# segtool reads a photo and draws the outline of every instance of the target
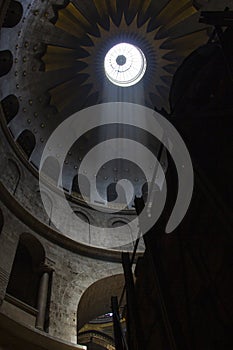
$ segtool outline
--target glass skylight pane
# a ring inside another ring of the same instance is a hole
[[[141,80],[145,73],[147,64],[145,56],[141,49],[135,46],[128,43],[121,43],[112,47],[108,52],[105,57],[104,65],[106,77],[114,84],[118,86],[126,87],[131,86],[137,83]]]

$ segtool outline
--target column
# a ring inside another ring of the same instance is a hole
[[[48,293],[50,276],[53,270],[47,266],[43,266],[41,269],[42,273],[41,275],[39,288],[38,295],[38,307],[37,305],[38,312],[36,322],[36,328],[41,329],[39,330],[44,330],[45,318],[46,314],[46,310],[48,297]]]

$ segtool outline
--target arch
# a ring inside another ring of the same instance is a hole
[[[112,222],[112,227],[119,227],[127,225],[127,222],[126,222],[122,220],[118,219],[118,220]]]
[[[32,235],[27,233],[23,233],[20,237],[16,252],[8,285],[7,289],[7,293],[14,297],[31,306],[35,308],[37,307],[37,295],[39,286],[40,278],[40,267],[44,262],[45,256],[45,252],[43,247],[41,243]]]
[[[79,211],[74,211],[75,215],[76,215],[82,220],[85,222],[90,224],[90,221],[88,217],[83,213]]]
[[[113,228],[119,228],[120,234],[120,236],[125,237],[123,238],[128,237],[129,243],[122,245],[116,246],[118,247],[113,247],[113,249],[123,250],[132,251],[134,247],[133,244],[134,239],[132,233],[131,229],[127,222],[120,218],[113,221],[112,220],[112,224],[111,224]],[[120,241],[119,242],[120,244]]]
[[[16,116],[19,110],[19,102],[16,96],[12,94],[4,98],[1,102],[2,107],[7,124]]]
[[[0,234],[1,234],[4,224],[4,218],[1,208],[0,209]]]
[[[111,312],[111,296],[117,296],[120,298],[125,282],[123,274],[117,274],[99,280],[94,283],[86,289],[81,298],[78,307],[78,329],[81,329],[84,325],[97,317]],[[123,306],[125,303],[124,299]]]
[[[29,159],[34,149],[36,144],[36,140],[34,135],[31,131],[26,129],[20,134],[16,141],[20,146],[23,150],[27,156]]]
[[[44,162],[41,170],[44,175],[49,178],[57,185],[58,183],[59,178],[60,174],[60,165],[57,159],[51,156],[50,156],[46,158]]]
[[[6,16],[3,23],[3,27],[10,28],[11,28],[17,25],[21,19],[23,14],[23,8],[21,4],[17,1],[12,0],[9,5],[9,6],[7,10]]]
[[[126,198],[124,188],[120,185],[118,184],[118,194],[117,192],[116,185],[117,185],[116,183],[112,183],[108,185],[107,190],[107,201],[110,202],[117,200],[116,201],[116,202],[122,204],[126,203]],[[118,196],[119,193],[119,198]]]
[[[10,50],[5,50],[0,52],[0,77],[1,77],[7,74],[10,70],[13,64],[13,56]]]
[[[72,192],[79,194],[77,195],[83,195],[85,197],[90,198],[90,183],[87,177],[81,174],[77,174],[73,179],[72,186]],[[80,188],[79,183],[80,183],[82,190],[82,194]]]
[[[88,349],[99,350],[107,350],[105,349],[111,350],[115,350],[115,343],[113,337],[103,332],[97,330],[91,331],[86,331],[79,333],[79,335],[78,344],[84,344]]]

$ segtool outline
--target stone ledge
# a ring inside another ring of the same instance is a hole
[[[15,350],[72,350],[87,350],[86,346],[78,345],[63,341],[57,338],[53,337],[46,333],[40,331],[34,328],[30,327],[20,324],[6,316],[0,313],[0,349]]]
[[[79,254],[93,258],[111,262],[121,262],[121,251],[114,250],[110,250],[94,247],[89,246],[75,241],[61,234],[49,226],[43,223],[36,218],[19,203],[6,189],[4,185],[0,181],[0,190],[1,198],[3,202],[11,212],[13,212],[16,217],[33,230],[40,235],[52,242],[59,245],[64,248]],[[136,258],[144,254],[139,252],[136,254]]]

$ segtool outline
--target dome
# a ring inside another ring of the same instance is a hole
[[[169,92],[173,74],[187,55],[207,40],[207,27],[197,23],[194,15],[198,10],[192,5],[179,5],[176,10],[170,11],[171,6],[170,1],[165,8],[149,2],[142,7],[138,4],[135,8],[131,3],[112,7],[110,12],[97,1],[91,2],[89,7],[78,2],[65,1],[61,4],[43,4],[39,11],[37,3],[24,4],[25,17],[21,12],[21,20],[12,31],[5,29],[2,34],[2,47],[8,47],[10,72],[6,71],[8,81],[7,88],[3,87],[3,109],[8,134],[15,142],[15,149],[35,174],[39,171],[42,154],[49,138],[59,125],[71,115],[91,106],[112,102],[126,102],[139,104],[156,110],[164,115],[169,112]],[[108,196],[116,197],[116,184],[122,179],[130,181],[134,189],[134,196],[141,196],[143,186],[147,180],[142,170],[123,159],[112,160],[102,165],[97,174],[84,172],[81,176],[86,188],[82,196],[77,182],[80,166],[88,151],[100,143],[110,138],[128,137],[148,146],[154,154],[158,154],[159,142],[150,134],[122,124],[115,128],[113,124],[100,126],[92,130],[87,130],[67,151],[64,166],[58,165],[61,154],[58,149],[50,167],[56,169],[51,182],[75,200],[92,204],[100,202],[111,207],[119,207],[119,202],[115,204],[108,201]],[[131,62],[134,56],[126,57],[131,50],[136,55],[137,69],[132,65],[125,83],[121,78],[112,76],[114,69],[109,73],[109,63],[112,59],[112,53],[124,43],[123,54],[114,59],[126,58],[126,63],[118,65],[122,69]],[[100,196],[90,197],[90,181],[95,175]],[[133,200],[125,204],[125,210],[133,210]],[[166,155],[164,151],[161,162],[166,170]],[[16,34],[18,43],[13,39]],[[47,169],[49,179],[51,171]]]
[[[225,6],[232,8],[231,1],[151,0],[10,0],[0,5],[0,158],[1,162],[0,193],[0,348],[14,349],[76,349],[117,350],[114,321],[123,342],[131,341],[131,349],[140,348],[140,337],[146,339],[141,348],[165,350],[175,341],[188,349],[192,347],[192,327],[196,343],[206,349],[211,345],[206,341],[218,334],[211,348],[231,348],[220,339],[228,321],[224,306],[229,297],[228,278],[229,255],[228,216],[224,206],[230,202],[227,182],[219,178],[219,172],[228,174],[230,154],[228,143],[231,128],[227,127],[232,106],[230,73],[231,65],[223,65],[221,41],[211,23],[204,23],[202,10],[218,11],[216,15],[221,17]],[[232,29],[225,25],[222,32],[223,43],[228,49],[226,57],[231,54]],[[216,202],[208,185],[212,180],[218,197],[220,187],[225,199]],[[207,179],[207,184],[199,179],[199,168]],[[206,323],[206,335],[198,324]],[[206,294],[210,303],[202,308]],[[217,332],[208,332],[213,323]],[[137,323],[133,320],[144,320],[140,328]],[[131,330],[133,335],[132,339],[126,339]],[[226,7],[225,17],[231,16]],[[129,304],[136,297],[135,305]],[[214,306],[210,302],[219,299]]]

